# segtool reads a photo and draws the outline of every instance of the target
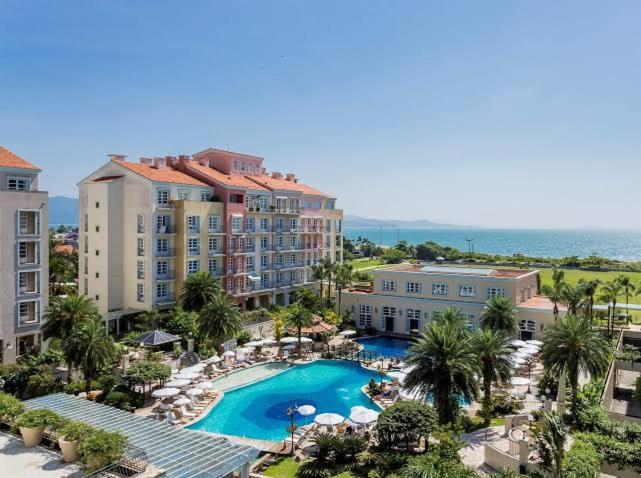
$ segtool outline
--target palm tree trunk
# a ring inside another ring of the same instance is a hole
[[[67,364],[67,383],[71,383],[72,377],[72,365],[71,361],[68,361]]]
[[[338,312],[339,318],[342,314],[341,308],[342,292],[342,288],[339,288],[338,291]]]
[[[491,367],[487,362],[484,366],[483,376],[484,392],[484,396],[482,405],[485,425],[488,426],[491,420],[491,379],[492,375],[491,371]]]
[[[320,281],[320,291],[319,289],[320,295],[320,300],[322,304],[323,296],[323,289],[324,283],[322,278]]]
[[[298,339],[298,357],[300,358],[302,354],[301,355],[302,349],[302,341],[301,343],[302,337],[301,338],[302,334],[300,325],[297,329]]]

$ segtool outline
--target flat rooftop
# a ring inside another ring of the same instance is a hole
[[[462,267],[414,264],[400,264],[400,265],[383,269],[378,269],[383,271],[400,272],[422,273],[434,275],[461,275],[475,277],[515,278],[518,278],[535,272],[534,270],[516,269],[500,269],[484,268]]]

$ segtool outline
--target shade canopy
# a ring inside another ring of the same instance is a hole
[[[236,352],[232,351],[226,351],[221,355],[224,357],[232,357],[236,355]]]
[[[155,331],[146,332],[134,339],[134,342],[138,343],[142,345],[153,346],[163,345],[163,344],[176,342],[181,340],[180,337],[175,336],[158,330],[153,330]]]
[[[247,347],[261,347],[265,345],[265,342],[262,340],[255,340],[248,342],[244,345]]]
[[[375,422],[377,420],[380,413],[372,409],[362,408],[363,409],[352,410],[349,419],[353,422],[357,424],[367,424]]]
[[[522,340],[515,339],[510,341],[510,345],[514,347],[523,347],[527,346],[527,344],[526,342]]]
[[[513,377],[511,380],[511,384],[515,386],[523,386],[528,385],[531,383],[530,379],[523,377]]]
[[[189,396],[198,396],[203,395],[204,391],[202,389],[198,388],[193,388],[188,390],[187,389],[186,395]]]
[[[541,346],[543,345],[543,342],[538,340],[527,340],[526,343],[530,345]]]
[[[320,316],[314,315],[312,324],[310,326],[302,327],[300,332],[303,334],[317,334],[329,332],[334,330],[334,326],[323,321]],[[290,329],[293,331],[296,329],[292,328]]]
[[[179,373],[184,373],[199,372],[203,371],[206,367],[206,363],[200,363],[181,369]]]
[[[296,346],[292,344],[288,344],[290,345],[285,345],[285,346],[281,348],[284,350],[291,350],[295,349]]]
[[[181,372],[175,375],[174,375],[173,379],[184,380],[194,380],[200,377],[200,373],[196,372]]]
[[[216,355],[207,359],[206,362],[208,364],[213,364],[218,363],[222,361],[222,358]]]
[[[193,403],[192,402],[189,398],[185,397],[181,397],[174,400],[173,404],[176,406],[183,406],[189,404]]]
[[[344,417],[338,414],[332,413],[324,413],[316,416],[314,420],[317,424],[324,426],[334,426],[342,423],[345,419]]]
[[[191,380],[183,379],[174,379],[164,385],[167,387],[174,388],[179,388],[187,385],[191,383]]]
[[[298,338],[296,337],[284,337],[280,339],[280,343],[283,344],[293,344],[298,343]],[[301,337],[301,343],[311,343],[314,341],[310,338],[306,337]]]
[[[398,381],[399,383],[403,383],[407,376],[407,374],[400,371],[392,371],[387,373],[388,377]]]
[[[195,388],[196,388],[204,390],[210,390],[215,388],[213,384],[210,382],[202,382],[197,384],[196,383]]]
[[[164,388],[156,390],[152,392],[152,396],[156,398],[166,398],[174,396],[179,394],[180,393],[180,389],[171,387],[173,388]]]
[[[316,409],[314,406],[310,405],[303,405],[299,407],[298,408],[298,413],[303,416],[307,416],[312,415],[316,413]]]
[[[341,336],[347,337],[355,335],[358,333],[354,330],[344,330],[339,333],[340,337]]]

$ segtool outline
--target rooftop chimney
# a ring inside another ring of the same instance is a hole
[[[287,173],[289,174],[286,174],[286,179],[287,181],[296,182],[296,178],[295,174],[291,173]]]
[[[109,154],[110,160],[116,160],[125,161],[127,157],[126,155],[118,154]]]
[[[143,164],[148,165],[146,166],[151,166],[153,162],[153,159],[151,158],[141,157],[140,159],[140,163]]]
[[[267,173],[267,172],[266,168],[262,167],[261,166],[260,171],[261,175],[266,175]]]
[[[165,158],[155,157],[153,161],[153,163],[152,167],[153,167],[157,169],[164,169],[166,166],[166,160]]]
[[[275,179],[282,179],[282,174],[279,172],[272,172],[271,176]]]
[[[171,166],[175,166],[177,162],[177,158],[173,156],[165,156],[166,164],[166,165]]]

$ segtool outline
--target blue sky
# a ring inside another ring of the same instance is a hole
[[[124,153],[134,160],[141,156],[193,153],[211,145],[263,156],[268,170],[294,171],[307,182],[337,195],[345,212],[372,217],[410,219],[421,218],[450,223],[510,227],[641,227],[639,184],[641,177],[641,52],[638,27],[641,22],[640,1],[577,2],[279,1],[189,2],[0,0],[0,143],[44,168],[40,185],[52,194],[76,195],[76,182],[104,162],[108,153]]]

